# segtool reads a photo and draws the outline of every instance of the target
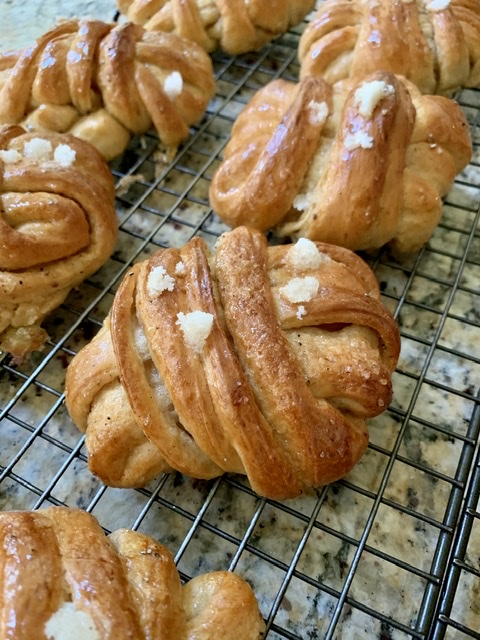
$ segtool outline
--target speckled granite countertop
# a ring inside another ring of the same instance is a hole
[[[58,19],[69,18],[82,15],[107,20],[113,19],[116,12],[116,5],[115,0],[31,0],[20,2],[16,0],[3,0],[0,4],[0,23],[2,27],[0,34],[0,50],[4,51],[10,49],[27,46],[36,38],[51,28]]]
[[[263,54],[242,57],[238,63],[222,55],[214,59],[219,86],[204,128],[199,130],[155,190],[146,188],[155,175],[150,155],[156,144],[151,136],[132,143],[124,157],[111,164],[119,186],[117,208],[121,226],[117,251],[108,264],[71,295],[46,326],[52,338],[47,349],[19,367],[0,359],[0,509],[30,509],[60,503],[92,510],[107,531],[123,526],[140,528],[169,546],[186,578],[211,569],[232,568],[252,583],[269,626],[268,639],[294,638],[463,639],[480,636],[480,525],[478,499],[478,393],[480,385],[480,264],[479,208],[480,204],[480,91],[465,91],[458,97],[471,123],[475,156],[447,196],[442,222],[425,249],[401,262],[386,254],[369,257],[381,286],[385,302],[395,314],[402,332],[402,354],[394,380],[393,406],[370,424],[370,448],[346,480],[304,497],[281,504],[258,499],[238,477],[198,483],[177,474],[164,477],[142,491],[105,488],[87,469],[83,441],[66,413],[62,398],[65,369],[72,354],[88,341],[110,307],[111,293],[105,293],[122,264],[155,247],[142,241],[157,228],[159,211],[165,219],[153,239],[177,246],[192,236],[192,225],[199,225],[206,236],[224,230],[205,205],[208,183],[228,118],[236,115],[252,92],[280,68],[293,73],[296,69],[289,36]],[[111,19],[116,12],[113,0],[63,2],[5,0],[0,4],[1,50],[25,45],[52,26],[56,18],[79,14]],[[143,176],[139,182],[120,189],[123,177],[131,172]]]

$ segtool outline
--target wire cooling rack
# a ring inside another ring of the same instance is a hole
[[[70,421],[63,402],[65,369],[75,353],[94,336],[109,309],[116,288],[128,267],[163,246],[180,246],[196,234],[213,246],[219,234],[227,229],[211,211],[208,200],[208,183],[219,161],[233,121],[256,90],[274,78],[298,79],[296,54],[301,26],[258,52],[234,58],[218,53],[213,56],[218,90],[204,118],[170,164],[161,154],[154,132],[133,140],[125,155],[111,165],[117,184],[117,207],[120,235],[116,252],[105,266],[76,290],[45,324],[51,338],[45,350],[16,367],[6,355],[0,358],[0,509],[38,509],[55,503],[92,511],[106,531],[129,526],[154,536],[170,548],[184,580],[207,570],[232,569],[254,586],[267,627],[267,639],[292,638],[480,639],[480,462],[479,458],[480,304],[480,91],[466,90],[457,96],[469,120],[474,144],[474,160],[457,179],[445,202],[443,220],[425,248],[399,262],[385,250],[366,257],[380,283],[385,303],[395,315],[402,332],[402,354],[394,379],[394,400],[386,412],[370,422],[370,446],[359,464],[344,480],[294,500],[278,502],[257,498],[243,478],[229,475],[211,482],[194,481],[179,474],[164,475],[140,491],[105,488],[88,470],[83,438]]]

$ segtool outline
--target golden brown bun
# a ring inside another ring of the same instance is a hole
[[[47,336],[40,325],[47,314],[61,304],[71,289],[97,270],[111,256],[117,237],[117,222],[114,204],[114,183],[109,167],[94,147],[70,135],[51,133],[26,133],[23,128],[14,125],[0,127],[0,241],[2,248],[0,255],[0,349],[20,358],[41,347]],[[47,145],[46,157],[42,159],[36,155],[35,148],[39,145]],[[30,147],[34,156],[27,154]]]
[[[172,557],[167,548],[146,535],[126,529],[117,530],[107,537],[93,516],[83,511],[61,507],[52,507],[33,512],[12,511],[0,513],[0,637],[46,640],[53,636],[55,625],[72,628],[79,640],[125,640],[129,639],[162,640],[239,640],[259,640],[265,627],[253,591],[243,579],[227,571],[212,572],[195,577],[183,587]],[[237,635],[241,620],[242,634]],[[81,620],[89,626],[82,628]]]
[[[261,230],[274,228],[278,235],[293,237],[303,236],[356,250],[378,248],[388,243],[399,253],[416,251],[429,239],[441,216],[442,198],[449,190],[457,173],[470,161],[472,150],[468,124],[459,104],[445,97],[422,95],[412,83],[385,72],[376,72],[362,82],[342,81],[332,87],[320,78],[306,77],[298,85],[281,79],[273,81],[258,92],[236,120],[221,163],[210,184],[210,200],[215,211],[231,226],[250,225]],[[358,97],[380,89],[382,93],[377,103]]]
[[[209,52],[219,48],[233,55],[256,50],[301,22],[315,4],[315,0],[257,0],[253,1],[241,0],[182,0],[117,0],[118,8],[132,22],[143,25],[149,31],[156,30],[174,33],[193,41]]]
[[[360,79],[377,70],[384,70],[406,77],[418,86],[423,93],[434,94],[449,94],[462,87],[475,87],[480,85],[480,13],[478,0],[432,0],[335,0],[322,2],[301,37],[299,47],[299,57],[301,64],[301,78],[310,75],[320,76],[332,83],[348,77]]]
[[[225,472],[246,473],[254,490],[264,496],[281,499],[295,496],[307,487],[316,487],[341,478],[356,464],[369,442],[365,419],[383,412],[391,398],[391,375],[396,365],[400,346],[397,325],[381,302],[375,277],[365,262],[348,250],[305,240],[295,245],[269,247],[261,232],[241,227],[220,237],[213,256],[202,239],[194,238],[181,249],[164,249],[129,271],[117,292],[111,312],[99,334],[74,359],[67,370],[66,403],[74,422],[85,432],[90,469],[107,484],[118,486],[139,486],[161,470],[174,469],[197,478],[213,478]],[[191,343],[179,323],[193,311],[202,311],[213,324],[204,344]],[[165,273],[170,287],[157,294],[150,284],[158,273]],[[314,253],[310,263],[304,262],[309,251]],[[300,289],[295,295],[288,292],[297,285]]]
[[[212,64],[208,55],[197,45],[172,34],[147,32],[139,25],[128,24],[118,25],[85,19],[62,22],[38,39],[33,46],[21,51],[0,55],[0,123],[23,123],[36,130],[51,130],[70,133],[91,143],[109,160],[122,153],[128,145],[131,135],[145,133],[153,124],[162,143],[174,148],[189,135],[189,126],[201,118],[215,90]]]

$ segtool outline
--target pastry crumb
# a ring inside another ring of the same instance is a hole
[[[305,211],[309,208],[311,203],[311,199],[307,193],[301,193],[296,196],[293,201],[292,206],[298,211]]]
[[[300,321],[307,313],[306,309],[304,305],[299,305],[299,306],[296,313],[296,316]]]
[[[143,174],[132,174],[130,175],[126,175],[121,178],[118,183],[117,188],[117,196],[121,196],[128,192],[129,189],[132,184],[138,181],[145,181]]]
[[[178,275],[185,275],[186,271],[186,269],[185,264],[181,261],[179,261],[176,265],[175,269],[175,273]]]
[[[179,325],[184,335],[185,344],[197,353],[201,352],[204,346],[206,340],[210,334],[213,324],[213,315],[199,310],[185,314],[182,312],[177,313],[177,320],[176,324]]]
[[[347,134],[344,139],[344,146],[348,151],[352,151],[358,148],[368,149],[373,148],[373,138],[369,134],[364,131],[358,131],[351,134]]]
[[[44,633],[48,640],[100,640],[100,636],[93,620],[87,611],[78,610],[73,602],[64,602],[60,607],[49,619],[45,625]]]
[[[183,79],[181,74],[177,71],[174,71],[166,77],[163,84],[163,88],[168,97],[172,100],[176,98],[182,93],[183,87]]]
[[[329,112],[327,103],[323,101],[324,102],[317,102],[313,100],[308,104],[310,115],[309,119],[312,125],[322,125],[326,121]]]
[[[357,88],[354,94],[354,100],[360,114],[366,118],[370,119],[377,104],[384,98],[394,93],[394,87],[381,80],[372,80],[374,81],[364,82],[361,86]]]
[[[46,161],[51,160],[53,152],[51,141],[40,138],[33,138],[28,141],[24,143],[23,153],[24,157],[35,160],[40,161]]]
[[[20,153],[12,148],[8,150],[0,150],[0,159],[6,164],[12,164],[16,163],[20,161],[22,157]]]
[[[70,166],[74,163],[76,156],[76,151],[66,144],[59,144],[55,149],[53,158],[55,162],[56,162],[62,166]]]
[[[290,279],[288,283],[279,289],[280,294],[287,300],[293,303],[308,302],[317,294],[319,287],[319,282],[314,276],[306,276],[304,277],[297,277]]]
[[[426,6],[427,11],[436,12],[445,10],[449,5],[450,4],[450,0],[431,0]]]
[[[298,270],[305,269],[316,269],[320,267],[320,265],[331,260],[331,259],[327,254],[320,252],[316,245],[313,241],[306,238],[299,238],[296,243],[292,245],[287,254],[287,258],[293,268]]]
[[[157,296],[166,291],[173,291],[175,286],[175,280],[168,274],[163,266],[156,266],[149,273],[147,281],[147,292],[152,298]]]

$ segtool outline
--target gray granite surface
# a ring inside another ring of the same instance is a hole
[[[113,258],[95,275],[70,295],[66,303],[46,322],[51,339],[47,348],[16,367],[4,358],[0,378],[0,509],[31,509],[59,503],[91,510],[108,532],[118,527],[135,527],[159,539],[171,549],[185,578],[213,569],[232,568],[252,583],[269,626],[268,638],[404,639],[426,638],[434,608],[424,603],[436,599],[449,566],[445,555],[454,542],[456,517],[460,512],[464,486],[468,486],[474,451],[471,435],[479,431],[474,417],[480,383],[480,237],[478,227],[480,196],[480,91],[466,91],[459,97],[472,126],[475,155],[446,198],[442,222],[424,251],[400,261],[367,256],[381,285],[385,303],[396,316],[402,332],[402,352],[394,379],[394,397],[390,409],[370,423],[370,446],[362,460],[343,482],[281,504],[258,499],[239,476],[203,483],[175,474],[158,479],[143,490],[106,489],[88,470],[82,436],[71,422],[63,403],[64,372],[72,354],[88,342],[109,309],[121,263],[139,259],[157,247],[142,240],[153,233],[156,242],[178,246],[191,237],[192,225],[202,224],[210,241],[225,228],[201,202],[206,197],[211,158],[221,151],[223,121],[215,117],[159,185],[145,197],[146,188],[158,177],[158,167],[148,159],[132,170],[139,179],[125,189],[118,184],[119,243]],[[109,20],[115,13],[114,1],[2,1],[0,5],[1,49],[23,46],[48,29],[58,16],[91,15]],[[445,635],[450,640],[462,640],[480,635],[480,524],[477,504],[458,582]],[[265,81],[268,60],[242,91],[226,104],[221,101],[235,79],[223,75],[210,112],[235,117],[256,86]],[[148,136],[131,144],[128,157],[112,165],[118,176],[153,141]],[[157,229],[159,217],[176,207],[176,218]],[[178,195],[189,189],[195,195],[178,205]],[[99,292],[113,283],[112,290],[99,299]],[[89,320],[77,324],[87,308]],[[195,172],[203,178],[192,182]]]
[[[23,2],[16,0],[1,0],[0,5],[0,23],[2,27],[0,31],[0,51],[28,46],[35,39],[50,29],[58,20],[80,16],[86,16],[109,21],[113,19],[116,13],[116,5],[115,0],[27,0]]]

